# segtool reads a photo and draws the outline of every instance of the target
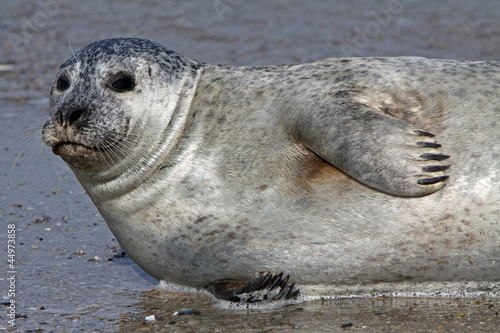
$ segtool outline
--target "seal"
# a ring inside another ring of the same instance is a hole
[[[51,117],[43,126],[43,141],[69,165],[125,251],[143,269],[157,279],[190,287],[207,289],[221,299],[243,302],[297,298],[299,286],[303,295],[344,295],[369,292],[441,291],[443,285],[452,286],[452,293],[474,282],[483,290],[485,284],[497,291],[500,274],[500,63],[433,60],[418,57],[329,59],[308,64],[258,67],[242,67],[206,64],[186,58],[158,44],[143,39],[119,38],[99,41],[84,48],[61,66],[50,94]]]

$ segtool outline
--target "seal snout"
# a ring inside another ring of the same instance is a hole
[[[83,127],[83,124],[85,116],[88,112],[85,108],[78,107],[76,108],[62,108],[58,109],[48,122],[44,126],[44,138],[45,143],[53,148],[64,143],[77,143],[81,140],[76,139],[78,138],[80,132],[79,128]]]
[[[85,117],[89,112],[87,108],[79,107],[64,107],[58,109],[48,122],[45,124],[42,136],[46,144],[51,147],[54,153],[58,155],[69,154],[75,154],[87,149],[93,149],[82,142],[80,128],[84,126]]]

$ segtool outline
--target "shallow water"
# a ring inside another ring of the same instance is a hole
[[[40,129],[48,113],[48,93],[58,67],[72,52],[68,42],[76,50],[98,39],[120,36],[146,37],[169,47],[184,55],[201,61],[242,65],[257,65],[312,61],[328,57],[355,56],[389,56],[412,55],[441,58],[484,60],[500,60],[500,1],[401,1],[396,9],[390,7],[391,1],[257,1],[222,0],[208,1],[149,1],[126,4],[121,1],[97,1],[75,2],[43,0],[37,1],[0,2],[0,24],[4,38],[0,39],[0,237],[2,264],[7,260],[7,224],[16,224],[16,269],[15,294],[18,330],[73,331],[136,331],[140,330],[189,331],[232,331],[239,329],[249,331],[336,331],[353,330],[376,331],[492,331],[500,325],[498,299],[359,299],[309,302],[277,310],[259,311],[229,311],[215,308],[206,296],[169,293],[152,291],[157,282],[146,274],[127,257],[121,257],[119,245],[67,166],[47,148],[41,146]],[[0,296],[7,297],[9,286],[7,265],[0,267]],[[182,307],[200,310],[200,315],[171,316]],[[7,308],[5,303],[0,309],[0,328],[7,326]],[[31,147],[15,163],[11,177],[12,165],[17,155],[26,147]],[[153,313],[157,321],[145,324],[143,319]]]
[[[138,328],[159,332],[201,332],[228,331],[260,332],[267,331],[328,332],[342,332],[346,330],[370,332],[419,332],[432,331],[443,332],[473,331],[495,332],[500,324],[500,299],[424,299],[390,298],[329,300],[302,303],[274,310],[244,310],[236,311],[218,309],[213,306],[211,299],[203,295],[167,293],[156,291],[142,293],[143,298],[134,307],[139,313],[124,315],[120,323],[120,330],[132,332]],[[201,313],[197,315],[174,315],[180,308],[193,308]],[[155,315],[155,321],[145,321],[146,316]]]

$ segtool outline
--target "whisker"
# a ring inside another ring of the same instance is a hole
[[[117,59],[119,55],[118,54],[122,46],[125,41],[126,40],[122,40],[117,46],[115,44],[114,49],[114,53],[111,57],[109,61],[110,63],[114,63],[116,59]]]
[[[72,57],[69,59],[71,60],[73,64],[77,64],[76,63],[78,60],[74,51],[72,47],[70,39],[70,35],[71,31],[69,31],[68,34],[68,42],[70,50],[72,54]]]
[[[112,159],[109,155],[106,148],[101,146],[99,146],[95,148],[99,149],[97,150],[103,153],[102,157],[110,169],[112,169],[115,164],[114,164]],[[108,161],[109,158],[109,163]]]
[[[103,138],[104,143],[107,144],[103,147],[103,150],[108,151],[113,155],[114,155],[115,159],[115,160],[119,160],[120,158],[116,153],[114,147],[115,149],[115,144],[111,141],[105,138]],[[112,161],[111,157],[110,158]]]
[[[14,159],[12,164],[10,177],[13,184],[14,180],[14,170],[17,164],[21,157],[27,157],[29,162],[25,172],[23,178],[22,182],[24,182],[31,167],[33,163],[36,159],[41,151],[45,146],[40,135],[40,128],[42,127],[40,123],[45,123],[41,121],[33,125],[25,126],[28,131],[21,145],[25,147],[18,153]],[[30,128],[34,128],[31,131]]]
[[[130,155],[130,151],[133,150],[132,142],[122,140],[120,141],[111,141],[108,139],[104,139],[107,145],[107,149],[109,149],[115,156],[117,160],[121,159],[122,157],[123,156],[128,156],[133,162],[138,163],[139,161],[137,158]],[[119,156],[117,153],[121,154],[122,156]]]
[[[29,156],[29,161],[28,166],[25,173],[23,177],[23,183],[24,183],[31,167],[33,165],[34,161],[36,161],[40,153],[45,147],[44,143],[41,141],[37,141],[39,142],[36,142],[34,147],[32,151]]]

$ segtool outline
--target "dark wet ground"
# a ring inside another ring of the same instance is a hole
[[[380,298],[376,299],[349,299],[330,301],[307,302],[274,310],[243,310],[238,312],[213,308],[211,299],[201,295],[172,294],[153,291],[143,293],[144,298],[133,307],[145,309],[141,314],[123,316],[120,325],[123,331],[134,332],[140,330],[150,330],[156,332],[232,332],[236,331],[255,332],[285,331],[310,332],[339,332],[352,331],[375,332],[450,332],[470,331],[497,332],[500,326],[500,300],[468,299],[453,300]],[[201,313],[196,315],[173,315],[181,308],[195,309]],[[145,317],[155,315],[155,321],[146,321]]]
[[[500,300],[472,299],[366,299],[313,302],[267,311],[233,311],[217,309],[206,296],[162,293],[151,290],[157,283],[126,257],[122,257],[119,245],[66,165],[41,144],[40,129],[47,115],[48,92],[58,66],[72,54],[67,39],[76,50],[98,39],[120,36],[146,37],[169,47],[186,56],[208,62],[254,65],[312,61],[328,57],[413,55],[440,58],[483,60],[500,60],[500,1],[348,1],[266,1],[232,0],[180,1],[146,1],[134,3],[107,1],[70,2],[65,0],[15,1],[0,0],[0,131],[0,297],[0,330],[8,326],[9,276],[14,275],[17,331],[149,331],[294,331],[438,332],[475,331],[494,332],[500,325]],[[15,274],[9,273],[7,246],[9,224],[15,224]],[[171,316],[181,308],[195,308],[200,315]],[[144,318],[154,313],[156,320],[145,324]],[[12,168],[15,157],[27,149]]]

